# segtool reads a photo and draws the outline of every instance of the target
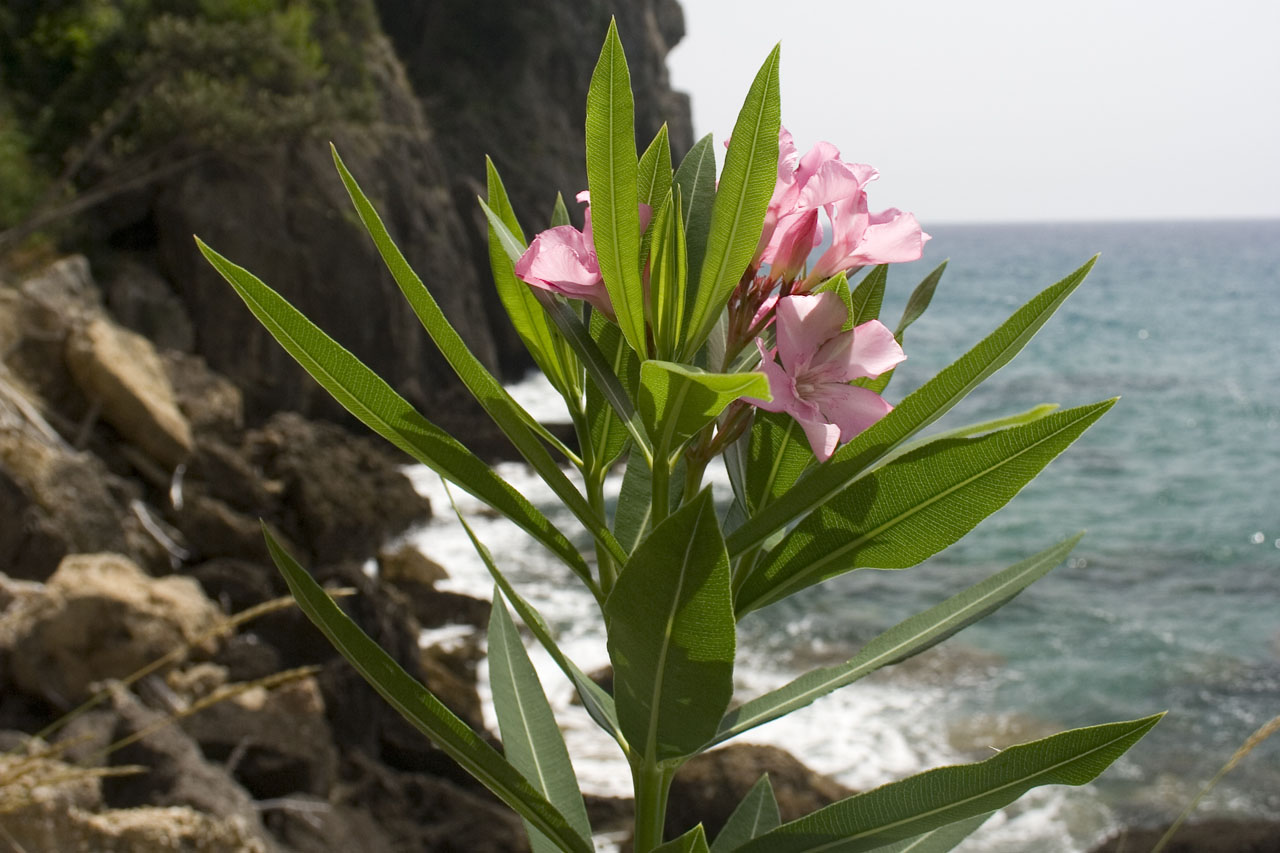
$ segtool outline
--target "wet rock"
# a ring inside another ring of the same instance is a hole
[[[203,594],[194,580],[182,577],[150,578],[125,557],[113,554],[88,554],[65,557],[46,585],[45,594],[15,614],[14,638],[8,652],[11,677],[18,687],[64,708],[89,696],[92,682],[126,676],[184,644],[195,642],[223,617],[219,611]]]
[[[1164,848],[1165,853],[1280,853],[1280,821],[1256,819],[1213,819],[1184,824]],[[1095,848],[1090,853],[1120,853],[1152,850],[1168,827],[1139,829],[1135,828],[1122,830]]]
[[[148,340],[101,317],[95,317],[82,327],[74,328],[68,338],[65,358],[68,370],[86,398],[101,409],[102,417],[116,429],[122,437],[170,470],[185,461],[193,449],[193,440],[189,424],[180,412],[163,364]]]
[[[764,773],[768,773],[783,822],[793,820],[852,794],[850,790],[828,777],[811,770],[785,751],[772,746],[735,744],[708,752],[689,761],[679,772],[673,782],[666,822],[667,837],[675,837],[702,822],[709,838],[714,838],[738,804]]]

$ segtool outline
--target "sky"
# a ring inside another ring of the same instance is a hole
[[[1164,0],[1082,0],[1048,3],[1031,0],[877,0],[682,0],[687,34],[667,58],[673,87],[691,94],[696,133],[726,138],[756,71],[776,42],[781,41],[782,116],[802,153],[820,139],[835,143],[846,160],[872,164],[882,175],[868,190],[871,210],[894,207],[915,212],[923,223],[1280,217],[1280,0]]]

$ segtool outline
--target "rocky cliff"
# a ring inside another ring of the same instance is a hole
[[[502,3],[473,4],[450,0],[377,0],[380,25],[362,44],[375,94],[372,115],[363,121],[334,123],[233,156],[211,154],[147,190],[95,209],[96,229],[160,275],[148,295],[122,294],[106,283],[108,302],[132,301],[134,326],[153,339],[176,325],[190,329],[189,347],[243,389],[250,422],[281,409],[328,414],[337,412],[324,393],[304,377],[194,249],[193,234],[257,274],[444,425],[467,428],[467,401],[407,306],[357,221],[331,162],[328,143],[333,142],[386,221],[390,231],[460,332],[484,362],[512,378],[529,364],[491,291],[483,220],[474,198],[484,190],[484,154],[493,156],[529,229],[544,227],[557,191],[571,196],[585,185],[583,127],[587,84],[610,15],[615,13],[627,48],[636,95],[638,144],[643,146],[666,120],[677,154],[690,146],[691,124],[687,98],[670,89],[663,59],[684,32],[681,10],[674,0]]]

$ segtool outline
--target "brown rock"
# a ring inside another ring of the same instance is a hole
[[[46,594],[20,611],[9,651],[12,680],[20,688],[64,708],[90,695],[89,685],[100,680],[124,677],[184,644],[196,641],[223,617],[216,607],[203,595],[195,581],[183,577],[149,578],[129,559],[116,554],[86,554],[66,557],[46,585]]]
[[[154,459],[171,469],[182,463],[192,452],[193,441],[189,425],[179,410],[164,367],[150,342],[137,334],[117,326],[103,317],[97,317],[81,328],[73,330],[67,341],[66,360],[68,369],[86,397],[100,406],[102,415],[123,437]]]
[[[1184,824],[1164,848],[1164,853],[1280,853],[1280,821],[1259,819],[1214,819]],[[1140,829],[1126,829],[1114,835],[1094,849],[1091,853],[1120,853],[1151,850],[1166,831],[1166,827]]]
[[[665,830],[667,837],[675,837],[702,822],[709,838],[714,838],[737,806],[764,773],[768,773],[783,822],[790,821],[851,795],[851,791],[830,778],[809,769],[787,752],[772,746],[737,744],[707,752],[689,761],[678,773],[672,786]]]
[[[227,439],[238,436],[244,426],[244,406],[242,393],[229,379],[210,368],[202,357],[178,352],[163,352],[161,359],[179,407],[197,437],[212,435]]]
[[[402,586],[409,585],[432,586],[438,581],[448,579],[448,573],[444,567],[424,555],[416,548],[407,544],[402,544],[396,547],[379,551],[378,555],[379,577],[387,582]]]

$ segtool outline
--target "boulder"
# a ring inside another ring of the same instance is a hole
[[[196,437],[215,436],[224,440],[236,441],[244,426],[244,406],[242,393],[229,379],[210,368],[205,360],[200,356],[170,351],[161,353],[161,359],[179,407]]]
[[[1167,853],[1280,853],[1280,821],[1261,819],[1230,819],[1221,818],[1193,822],[1183,825],[1163,849]],[[1092,850],[1091,853],[1117,853],[1152,850],[1168,827],[1123,829]]]
[[[223,616],[203,594],[193,579],[174,576],[158,579],[147,577],[131,560],[117,554],[84,554],[65,557],[46,585],[45,594],[19,610],[8,651],[11,679],[21,689],[61,707],[69,707],[91,695],[90,685],[100,680],[124,677],[185,644],[197,643]]]
[[[120,262],[113,265],[103,277],[103,289],[107,306],[113,316],[124,326],[152,341],[158,349],[190,352],[195,345],[194,328],[190,316],[171,284],[157,272],[154,265],[142,259],[125,256]]]
[[[23,774],[0,785],[0,805],[6,841],[16,850],[43,851],[110,851],[114,853],[182,853],[186,851],[268,853],[267,844],[243,819],[219,819],[185,807],[168,808],[104,809],[100,781],[81,768],[52,759],[0,756],[0,779],[8,767],[19,761],[27,762]]]
[[[104,317],[95,317],[84,326],[73,329],[67,341],[66,358],[67,368],[86,398],[101,408],[102,417],[116,429],[122,437],[170,470],[184,462],[194,449],[191,429],[179,409],[164,366],[151,343],[140,335],[118,326]]]
[[[675,837],[702,822],[709,838],[714,838],[737,806],[764,773],[768,773],[783,822],[793,820],[855,793],[829,777],[811,770],[785,751],[773,746],[735,744],[707,752],[691,760],[679,771],[672,785],[665,830],[667,837]]]

